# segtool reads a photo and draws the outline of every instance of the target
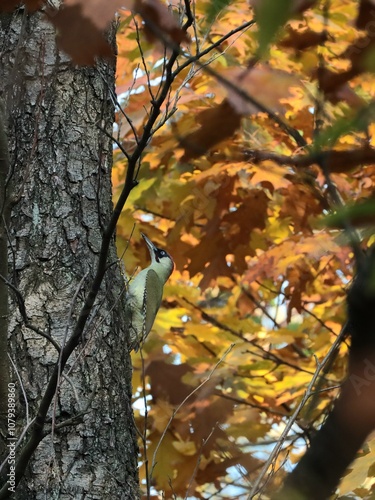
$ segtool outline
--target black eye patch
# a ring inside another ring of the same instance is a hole
[[[161,249],[156,248],[155,251],[155,258],[158,263],[160,260],[160,258],[166,257],[168,255],[166,251]]]

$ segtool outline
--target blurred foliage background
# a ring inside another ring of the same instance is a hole
[[[328,370],[321,374],[316,391],[298,415],[286,438],[280,436],[318,367],[345,324],[345,295],[353,273],[353,258],[344,226],[360,234],[365,246],[373,241],[375,174],[374,124],[374,31],[375,9],[371,0],[289,1],[178,1],[168,4],[149,2],[148,23],[126,9],[121,12],[118,35],[116,146],[113,179],[115,201],[125,182],[127,158],[145,136],[144,131],[155,101],[166,90],[159,117],[151,131],[139,167],[138,181],[123,212],[117,234],[118,251],[129,275],[148,264],[148,252],[140,237],[140,230],[174,257],[176,268],[165,288],[163,306],[141,353],[134,355],[134,408],[139,433],[142,486],[151,498],[246,498],[276,442],[282,443],[260,485],[262,496],[277,488],[331,408],[345,374],[348,343],[341,342]],[[340,486],[339,497],[351,492],[362,499],[373,489],[374,448],[371,440]],[[180,27],[190,15],[192,22],[186,33]]]

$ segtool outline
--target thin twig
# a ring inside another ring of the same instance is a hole
[[[48,334],[44,332],[30,322],[27,315],[26,310],[24,299],[21,292],[10,282],[2,275],[0,273],[0,279],[15,293],[19,310],[23,320],[26,327],[32,330],[39,335],[47,339],[55,348],[60,353],[60,347],[56,341]]]
[[[255,494],[259,492],[260,485],[270,466],[274,461],[278,455],[282,446],[292,427],[296,421],[300,412],[313,393],[313,388],[321,372],[330,361],[332,356],[336,351],[342,340],[346,334],[345,326],[341,331],[339,336],[335,340],[325,357],[320,364],[317,360],[317,368],[299,404],[286,425],[276,445],[273,449],[268,459],[264,465],[248,496],[248,500],[251,500]]]
[[[217,422],[216,424],[211,430],[208,436],[202,442],[201,446],[199,450],[197,459],[196,464],[193,471],[186,489],[184,500],[188,499],[189,492],[193,482],[195,478],[200,464],[204,446],[205,446],[213,434],[217,426]]]
[[[268,351],[254,340],[250,340],[245,337],[242,333],[237,331],[221,322],[211,315],[206,312],[201,308],[184,297],[183,300],[196,310],[200,311],[203,319],[208,322],[224,331],[226,331],[230,333],[236,337],[241,339],[242,341],[255,347],[261,351],[261,354],[253,351],[250,351],[247,347],[247,351],[255,356],[270,360],[276,363],[276,365],[283,365],[288,366],[298,371],[304,372],[312,375],[315,373],[295,364],[287,361],[278,356],[272,352]]]
[[[186,396],[182,402],[178,405],[176,409],[174,409],[170,418],[164,430],[154,451],[151,469],[150,476],[150,480],[151,480],[154,469],[156,465],[156,457],[162,442],[175,416],[186,402],[198,391],[209,381],[219,365],[223,362],[226,357],[231,351],[235,344],[231,344],[228,349],[224,352],[223,356],[219,359],[206,378],[191,392]]]
[[[103,78],[107,86],[107,88],[110,94],[114,106],[118,108],[132,130],[135,141],[137,145],[139,141],[137,132],[130,117],[126,114],[122,106],[119,101],[115,92],[112,87],[110,87],[107,81]],[[132,90],[135,85],[137,79],[136,76],[137,69],[139,69],[139,65],[135,71],[135,75],[132,84],[128,90],[128,94],[131,95]]]
[[[152,91],[152,87],[150,79],[150,73],[147,66],[145,59],[142,45],[140,39],[139,32],[140,32],[137,20],[134,15],[133,17],[133,21],[136,29],[136,39],[138,48],[141,58],[142,63],[147,80],[147,86],[150,97],[152,103],[155,99],[155,97]]]
[[[187,57],[186,61],[177,68],[174,73],[174,77],[187,67],[196,62],[204,56],[211,52],[213,50],[218,47],[225,41],[230,38],[237,33],[242,32],[249,28],[255,24],[255,20],[250,20],[240,25],[224,35],[205,49],[199,52],[199,50],[195,56]]]
[[[110,139],[117,145],[120,150],[129,161],[130,156],[123,146],[122,145],[120,141],[118,140],[104,128],[97,124],[97,127]]]

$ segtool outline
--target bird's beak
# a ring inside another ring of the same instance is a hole
[[[156,247],[148,237],[143,233],[141,233],[141,235],[145,241],[149,250],[151,256],[153,253],[156,248]]]

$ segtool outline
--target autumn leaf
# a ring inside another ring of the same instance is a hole
[[[214,108],[211,108],[203,111],[197,116],[197,120],[200,125],[198,130],[189,134],[180,140],[181,146],[185,148],[185,153],[180,160],[186,162],[193,158],[197,158],[203,154],[208,150],[220,142],[232,136],[239,127],[241,122],[241,116],[232,106],[228,100],[224,100],[221,104]]]
[[[187,135],[180,141],[186,152],[180,160],[185,161],[199,156],[215,145],[233,135],[240,125],[240,116],[256,113],[260,111],[258,106],[248,101],[239,93],[228,87],[228,97],[218,106],[204,111],[196,118],[201,125],[197,131]],[[234,69],[226,73],[226,78],[230,81],[235,83],[238,89],[243,90],[264,106],[274,112],[284,110],[283,102],[293,91],[293,87],[301,87],[300,82],[294,76],[282,71],[275,71],[268,67],[264,66],[244,70]]]
[[[166,286],[161,310],[143,350],[144,373],[140,356],[133,356],[136,408],[144,406],[142,389],[147,399],[147,457],[151,456],[162,437],[152,486],[163,496],[202,496],[203,492],[225,491],[233,467],[244,466],[252,482],[259,475],[259,443],[275,442],[302,397],[317,368],[335,342],[346,320],[345,293],[353,275],[353,255],[344,229],[349,219],[353,226],[370,225],[363,233],[363,248],[372,244],[373,207],[369,206],[375,191],[375,163],[372,103],[375,87],[371,63],[370,25],[361,32],[355,26],[359,9],[369,16],[367,3],[330,1],[326,20],[320,2],[291,0],[287,6],[254,1],[263,11],[257,25],[240,29],[252,16],[247,0],[237,2],[195,3],[194,43],[177,55],[171,74],[175,79],[166,92],[168,53],[163,60],[140,32],[128,13],[120,29],[118,91],[127,94],[116,117],[121,141],[132,154],[141,144],[147,144],[138,171],[139,184],[133,191],[117,235],[119,248],[126,249],[133,222],[173,255],[177,269]],[[347,369],[348,344],[338,346],[337,357],[310,413],[309,428],[318,428],[328,414]],[[275,460],[275,470],[282,471],[298,460],[302,451],[290,439]],[[332,210],[331,183],[346,206],[361,207],[324,219]],[[133,242],[127,259],[131,268],[148,265],[145,252]],[[117,197],[128,169],[124,157],[115,163],[113,180]],[[278,490],[284,478],[279,472],[269,480],[270,488],[265,495]],[[167,95],[156,117],[155,96]],[[140,410],[136,416],[139,429],[145,429],[145,420]],[[158,31],[172,37],[151,12]],[[150,119],[155,118],[149,136],[142,138]],[[260,44],[268,62],[256,60]],[[238,479],[247,496],[251,490]],[[145,481],[145,466],[139,472]],[[181,9],[180,19],[188,19]],[[213,17],[207,22],[210,7]]]
[[[360,0],[359,5],[359,9],[357,18],[355,22],[356,27],[363,30],[370,30],[371,26],[371,21],[373,18],[375,11],[375,3],[371,0]]]
[[[99,30],[104,31],[108,26],[110,22],[114,20],[116,11],[128,0],[112,0],[109,5],[99,0],[64,0],[63,7],[65,9],[69,7],[80,6],[80,12],[78,15],[91,21]]]
[[[206,17],[206,22],[208,25],[211,24],[220,13],[223,10],[229,5],[231,0],[217,0],[214,2],[210,2],[206,12],[207,16]]]
[[[262,105],[268,110],[275,112],[281,112],[285,110],[285,103],[293,93],[293,88],[301,88],[302,84],[296,76],[284,71],[273,69],[266,65],[262,65],[243,70],[236,68],[226,72],[226,77],[232,82],[234,82],[237,88],[242,90]],[[261,111],[257,105],[250,102],[244,97],[232,88],[228,88],[228,100],[232,105],[235,111],[242,115],[249,115],[257,113]]]
[[[314,31],[309,29],[303,31],[299,31],[289,28],[288,31],[288,35],[280,41],[279,45],[282,47],[291,48],[295,49],[297,51],[301,51],[314,46],[321,44],[327,40],[327,33],[323,31],[319,32]]]
[[[189,43],[190,39],[189,35],[181,27],[165,4],[158,0],[135,0],[131,10],[141,15],[145,23],[145,27],[147,28],[147,35],[150,40],[164,36],[169,37],[174,43],[179,44],[183,42]]]
[[[56,11],[51,9],[47,11],[48,18],[58,30],[56,38],[58,46],[69,55],[70,55],[75,63],[81,65],[94,65],[96,57],[109,57],[114,54],[112,50],[101,31],[93,22],[92,20],[84,16],[81,2],[74,5],[63,6],[60,10]]]

